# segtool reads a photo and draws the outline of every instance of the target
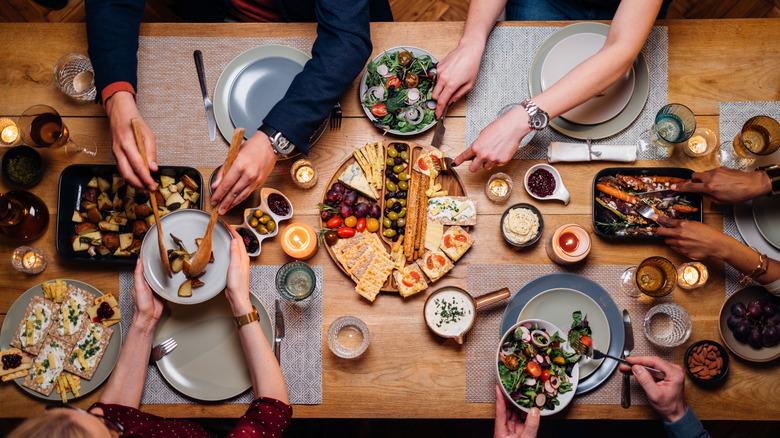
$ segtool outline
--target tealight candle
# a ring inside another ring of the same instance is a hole
[[[16,248],[12,254],[12,266],[18,271],[30,274],[37,274],[43,272],[47,266],[47,261],[44,255],[40,250],[27,246],[22,246],[17,248]]]
[[[679,287],[689,290],[703,286],[708,280],[708,271],[705,265],[699,262],[691,262],[680,265],[677,269],[677,282]]]
[[[314,229],[310,225],[302,223],[292,223],[283,230],[281,238],[281,244],[284,251],[288,256],[298,260],[305,260],[310,258],[317,252],[317,235]]]
[[[703,129],[698,129],[694,134],[685,144],[683,148],[686,155],[693,157],[700,157],[709,154],[717,143],[717,140],[713,131],[704,127]]]
[[[291,175],[295,184],[302,188],[307,189],[313,187],[317,182],[317,174],[311,162],[305,159],[300,159],[294,163],[291,168]]]
[[[562,265],[567,265],[577,263],[585,259],[589,253],[591,248],[591,241],[590,236],[587,230],[579,225],[575,224],[566,224],[556,229],[546,246],[547,253],[551,260]]]
[[[511,195],[513,186],[511,177],[505,173],[499,172],[491,176],[488,181],[485,188],[486,195],[492,202],[505,202]]]
[[[18,141],[20,137],[18,126],[11,120],[7,118],[0,118],[0,144],[7,146],[11,146],[15,145]]]

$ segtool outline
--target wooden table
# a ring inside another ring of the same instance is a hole
[[[492,418],[494,405],[465,403],[465,355],[462,349],[431,336],[421,317],[424,295],[405,300],[393,294],[381,294],[375,303],[369,303],[353,292],[353,283],[337,269],[323,250],[311,262],[325,266],[324,332],[331,321],[344,314],[357,315],[369,324],[372,346],[360,360],[351,361],[338,360],[323,346],[323,404],[294,407],[296,417],[429,418]],[[718,131],[719,101],[780,100],[780,20],[756,20],[672,21],[661,23],[669,26],[669,101],[685,103],[697,114],[699,125]],[[59,56],[70,51],[86,52],[86,39],[83,24],[2,24],[0,28],[4,41],[0,48],[0,115],[17,116],[31,104],[46,103],[59,109],[73,132],[98,137],[101,147],[97,159],[67,159],[62,151],[43,151],[48,166],[43,182],[33,189],[55,212],[58,175],[71,162],[112,162],[108,124],[101,106],[71,104],[52,85],[51,68]],[[706,391],[688,383],[686,397],[699,416],[706,419],[770,419],[780,417],[780,405],[773,403],[780,389],[776,366],[758,367],[733,359],[729,381],[718,391]],[[353,87],[343,99],[345,118],[340,130],[326,133],[311,155],[322,175],[319,185],[311,191],[296,190],[289,181],[289,164],[278,165],[267,184],[285,190],[296,206],[296,219],[318,226],[316,206],[328,177],[354,148],[382,137],[364,118]],[[503,208],[485,200],[483,188],[488,174],[460,171],[470,194],[478,199],[481,214],[474,234],[478,243],[440,284],[466,285],[467,263],[550,263],[541,244],[526,252],[515,252],[504,246],[497,228]],[[118,292],[117,270],[67,267],[57,261],[54,248],[54,222],[35,244],[52,258],[45,273],[32,277],[14,272],[7,261],[15,244],[2,240],[0,246],[0,321],[13,302],[23,291],[41,281],[60,277],[86,280],[104,291]],[[383,48],[407,44],[426,48],[441,59],[457,44],[463,23],[395,23],[374,25],[372,29],[375,54]],[[572,222],[591,228],[591,181],[594,173],[609,164],[559,164],[573,198],[569,206],[533,202],[545,213],[545,239],[560,224]],[[143,35],[214,36],[297,36],[313,34],[314,25],[260,24],[151,24],[142,26]],[[712,266],[713,280],[702,290],[675,293],[676,302],[686,307],[694,320],[692,340],[718,339],[717,316],[724,297],[723,275],[718,266]],[[588,264],[633,264],[652,254],[664,255],[679,263],[682,259],[660,244],[618,245],[595,239]],[[237,417],[243,413],[245,405],[144,405],[143,410],[165,416]],[[565,418],[653,418],[653,411],[645,405],[625,410],[613,405],[575,405],[564,414]],[[11,384],[0,385],[0,417],[26,417],[42,410],[43,405],[28,397]],[[451,110],[445,142],[451,154],[464,148],[465,104],[459,103]],[[637,166],[680,165],[700,170],[716,166],[712,157],[694,161],[678,155],[668,162],[638,162]],[[256,264],[281,264],[287,260],[277,244],[266,245]],[[517,181],[534,162],[514,161],[505,168]],[[705,222],[719,228],[722,224],[722,216],[707,203]],[[511,202],[530,201],[522,190],[515,190]],[[98,399],[98,392],[77,403],[84,408]],[[200,168],[206,179],[211,173],[211,168]],[[416,140],[431,141],[431,132]],[[685,347],[676,350],[678,361]],[[522,23],[528,27],[548,23]]]

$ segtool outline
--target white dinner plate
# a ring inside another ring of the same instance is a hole
[[[740,204],[736,204],[733,208],[735,223],[738,230],[744,241],[751,247],[773,259],[780,260],[780,251],[765,240],[759,231],[753,218],[752,207],[751,202]]]
[[[774,196],[770,195],[760,197],[752,200],[752,211],[754,221],[758,230],[765,240],[777,249],[780,249],[780,199]]]

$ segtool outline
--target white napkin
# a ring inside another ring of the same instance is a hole
[[[586,143],[551,142],[548,148],[548,159],[549,163],[560,162],[600,161],[633,162],[637,160],[638,150],[637,145],[591,145],[590,151]]]

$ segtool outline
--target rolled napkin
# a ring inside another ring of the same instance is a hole
[[[551,142],[548,148],[548,162],[552,163],[557,162],[603,161],[630,162],[637,161],[638,149],[636,145],[596,145],[584,143]]]

